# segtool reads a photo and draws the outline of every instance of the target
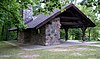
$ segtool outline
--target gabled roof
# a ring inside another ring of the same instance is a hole
[[[54,18],[59,17],[61,18],[61,20],[64,20],[64,21],[68,19],[71,20],[73,18],[75,20],[74,17],[79,18],[79,23],[75,22],[80,25],[75,25],[73,24],[73,26],[72,25],[71,26],[69,26],[69,29],[70,27],[82,27],[85,26],[85,27],[95,27],[95,24],[73,4],[71,4],[65,7],[66,10],[64,12],[61,12],[60,10],[56,8],[54,11],[54,12],[52,12],[52,14],[50,16],[45,16],[45,15],[41,14],[37,16],[35,16],[35,18],[30,21],[24,23],[28,26],[28,28],[35,28],[37,29],[39,28],[48,22],[54,19]],[[65,27],[67,27],[67,24],[62,23],[62,25],[64,25]],[[67,18],[65,18],[63,19],[62,16],[67,17]],[[82,25],[79,24],[79,23],[82,23]],[[70,19],[68,17],[70,17]],[[68,23],[68,22],[65,22]],[[69,15],[67,16],[67,15]],[[70,23],[69,24],[70,25]],[[71,15],[71,16],[70,16]],[[71,17],[72,17],[72,18]]]
[[[78,14],[76,16],[73,17],[75,17],[78,16],[78,18],[80,18],[80,21],[83,23],[83,26],[86,26],[86,27],[95,27],[95,24],[73,4],[71,4],[65,7],[66,11],[65,12],[60,12],[60,10],[57,9],[54,10],[54,13],[52,13],[52,15],[49,16],[46,16],[41,14],[41,15],[38,15],[36,19],[28,23],[27,23],[28,28],[39,28],[48,22],[58,16],[58,17],[62,17],[58,15],[60,15],[66,12],[67,10],[70,10],[73,14]],[[65,16],[66,18],[67,16]],[[74,13],[74,12],[76,12]],[[73,12],[72,11],[73,11]],[[66,15],[66,14],[65,14]],[[62,20],[62,19],[61,20]],[[76,25],[77,26],[77,25]]]

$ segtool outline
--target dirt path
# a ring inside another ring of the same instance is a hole
[[[63,41],[62,41],[60,45],[45,46],[35,45],[27,45],[19,46],[17,43],[17,41],[3,41],[6,43],[11,45],[16,46],[24,50],[37,50],[46,49],[58,47],[66,47],[78,45],[82,45],[93,46],[100,47],[100,43],[97,44],[97,42],[83,42],[85,43],[80,42],[77,40],[68,40],[67,42]]]

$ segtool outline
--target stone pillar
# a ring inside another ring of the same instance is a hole
[[[46,32],[45,30],[46,36],[46,45],[55,45],[61,43],[59,42],[60,36],[60,28],[61,24],[60,23],[60,19],[58,18],[56,18],[52,20],[51,23],[52,24],[47,24],[46,27]]]

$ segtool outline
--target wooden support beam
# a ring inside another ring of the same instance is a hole
[[[76,22],[59,22],[63,25],[81,25]]]
[[[65,41],[69,40],[68,39],[68,29],[70,28],[64,28],[66,34],[65,37]]]
[[[72,26],[68,25],[70,26],[64,26],[62,27],[71,28],[82,28],[82,27],[78,25],[76,26]]]
[[[82,40],[85,41],[86,39],[85,32],[87,28],[87,27],[82,26],[84,27],[81,28],[82,32]]]
[[[63,22],[74,21],[79,21],[81,19],[77,17],[60,17],[61,20],[59,21]]]
[[[17,40],[18,42],[18,37],[19,33],[18,35],[19,31],[17,29]]]

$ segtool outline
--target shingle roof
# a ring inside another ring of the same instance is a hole
[[[38,15],[36,19],[34,19],[28,23],[25,24],[29,27],[27,28],[34,28],[38,25],[43,22],[48,18],[49,18],[49,16],[45,16],[41,14],[42,15]]]

